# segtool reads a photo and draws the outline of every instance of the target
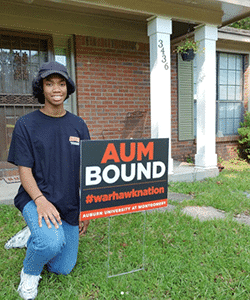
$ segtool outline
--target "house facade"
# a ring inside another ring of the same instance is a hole
[[[0,131],[0,177],[15,175],[18,170],[6,162],[11,136],[16,121],[20,116],[40,107],[31,94],[31,81],[42,63],[54,59],[66,65],[77,85],[77,92],[65,102],[65,108],[83,118],[89,127],[92,139],[135,138],[170,138],[169,165],[169,173],[173,173],[173,160],[185,161],[189,157],[193,159],[197,168],[203,168],[217,172],[217,157],[228,159],[234,156],[237,145],[237,130],[245,112],[249,110],[249,68],[250,36],[249,32],[228,27],[226,25],[250,15],[250,4],[246,1],[218,0],[204,1],[190,1],[186,0],[170,1],[166,0],[122,1],[118,0],[98,1],[53,0],[49,1],[35,0],[0,1]],[[187,37],[199,41],[199,50],[194,61],[184,63],[175,48]]]

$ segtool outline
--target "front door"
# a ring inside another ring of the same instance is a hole
[[[32,81],[40,67],[43,63],[49,60],[51,53],[51,43],[52,44],[50,36],[45,36],[37,34],[26,34],[15,32],[0,32],[0,169],[8,167],[6,163],[13,130],[16,122],[19,117],[28,113],[42,106],[32,95]]]

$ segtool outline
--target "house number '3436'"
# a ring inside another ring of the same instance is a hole
[[[160,39],[159,42],[158,47],[162,50],[160,50],[162,54],[162,59],[161,61],[164,65],[164,67],[167,71],[169,68],[169,67],[165,53],[164,45],[163,44],[163,40]]]

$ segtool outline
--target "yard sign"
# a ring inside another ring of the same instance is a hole
[[[132,140],[114,140],[92,141],[81,141],[81,181],[80,220],[87,220],[153,209],[167,206],[168,158],[168,139],[134,139]]]

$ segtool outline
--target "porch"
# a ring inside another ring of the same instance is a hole
[[[205,178],[214,177],[218,176],[219,173],[218,168],[207,168],[209,169],[203,168],[198,168],[193,164],[191,164],[183,162],[175,161],[174,159],[173,164],[173,174],[169,174],[168,179],[169,182],[191,182],[204,180]]]

